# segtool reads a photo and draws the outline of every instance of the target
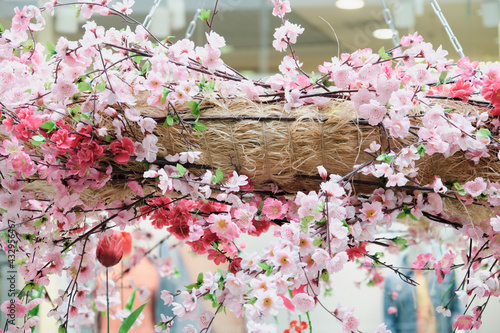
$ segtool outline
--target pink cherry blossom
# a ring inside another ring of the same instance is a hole
[[[487,185],[483,178],[479,177],[477,177],[474,181],[470,181],[465,184],[464,183],[464,187],[465,191],[473,197],[476,197],[482,194],[482,192],[486,190],[487,186]]]
[[[272,15],[280,17],[284,17],[285,14],[291,12],[290,2],[287,0],[272,0],[272,3],[274,6],[272,13]]]
[[[12,20],[12,29],[16,32],[23,32],[28,29],[28,27],[30,20],[34,15],[30,12],[28,12],[28,7],[24,6],[22,10],[20,12],[17,6],[14,10],[15,10],[15,14],[16,14]]]

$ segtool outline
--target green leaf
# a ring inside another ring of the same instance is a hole
[[[45,46],[46,44],[46,48],[48,51],[48,55],[47,53],[46,61],[50,61],[48,60],[53,56],[57,54],[54,44],[53,45],[50,41],[46,41]]]
[[[143,74],[146,74],[150,67],[150,62],[148,61],[144,61],[146,62],[142,65],[141,70]]]
[[[22,43],[21,45],[23,45],[23,52],[27,52],[32,50],[34,46],[34,44],[33,40],[30,39],[28,40],[27,41]]]
[[[465,196],[466,195],[466,191],[465,191],[464,187],[457,182],[456,181],[453,185],[456,189],[459,195]]]
[[[67,329],[63,326],[60,326],[58,330],[58,333],[67,333]]]
[[[92,87],[90,83],[83,81],[85,82],[80,82],[78,85],[78,89],[80,92],[91,91],[92,91]]]
[[[406,246],[405,245],[407,244],[407,240],[403,238],[398,236],[393,239],[392,238],[393,243],[400,245]]]
[[[165,104],[167,95],[171,92],[169,89],[165,88],[163,90],[162,97],[160,98],[160,102],[162,105]]]
[[[485,128],[482,128],[475,133],[476,137],[490,138],[491,136],[491,134],[489,130]]]
[[[221,170],[219,169],[217,169],[215,173],[215,176],[212,177],[212,182],[215,184],[219,183],[223,178],[223,174]]]
[[[95,87],[95,91],[100,92],[104,91],[106,88],[106,82],[103,80],[101,80],[101,83],[97,84]]]
[[[50,120],[44,122],[39,126],[41,127],[39,128],[46,129],[48,133],[49,133],[56,128],[57,128],[56,124],[52,121]]]
[[[257,267],[258,265],[262,270],[267,271],[272,270],[272,266],[268,265],[270,264],[262,263],[257,263]]]
[[[321,271],[321,278],[324,282],[328,282],[329,280],[329,273],[326,269],[323,269],[322,273]]]
[[[22,238],[30,242],[30,244],[33,244],[33,240],[35,237],[35,235],[33,234],[22,234]]]
[[[411,213],[407,215],[413,220],[418,221],[418,218]]]
[[[439,84],[444,84],[447,76],[448,75],[448,71],[445,71],[441,72],[439,79]]]
[[[2,24],[0,22],[0,34],[2,34],[5,30]]]
[[[385,47],[382,47],[380,48],[378,53],[381,59],[388,60],[392,59],[392,57],[385,51]]]
[[[42,216],[42,218],[41,218],[36,221],[35,221],[33,225],[36,227],[38,227],[42,225],[47,221],[47,217],[46,216]]]
[[[406,217],[407,215],[407,213],[403,211],[404,212],[402,212],[397,215],[397,219],[402,219]]]
[[[132,58],[132,59],[135,63],[140,64],[141,60],[142,62],[143,56],[135,56],[133,57]]]
[[[217,169],[216,172],[216,178],[217,182],[218,182],[222,181],[223,177],[223,172],[219,169]]]
[[[348,230],[349,235],[351,232],[351,228],[349,224],[347,223],[346,219],[343,219],[342,222],[343,222],[343,226],[347,228]]]
[[[167,115],[167,117],[166,121],[169,126],[172,126],[174,122],[174,120],[172,116],[171,115]]]
[[[205,124],[199,123],[197,121],[193,123],[193,127],[195,130],[204,131],[208,128],[204,125]]]
[[[313,211],[313,213],[319,213],[324,211],[325,205],[325,201],[321,201],[316,207]]]
[[[32,141],[33,145],[39,145],[46,141],[45,137],[44,137],[41,135],[36,135],[32,137],[33,143]]]
[[[176,177],[183,177],[186,171],[185,167],[178,163],[177,163],[176,167],[179,172],[179,175]]]
[[[191,292],[193,288],[198,288],[198,283],[192,283],[192,284],[185,286],[186,290],[189,292]]]
[[[131,312],[132,311],[133,303],[134,303],[137,289],[135,287],[133,291],[133,292],[127,301],[126,306],[125,304],[125,309]]]
[[[323,217],[321,220],[317,221],[315,221],[315,224],[318,225],[323,225],[325,224],[327,220],[326,217]]]
[[[127,333],[133,325],[146,305],[147,305],[148,301],[145,302],[145,303],[140,306],[125,319],[122,323],[119,329],[118,333]]]
[[[201,112],[201,111],[199,107],[200,101],[195,101],[193,100],[188,102],[185,104],[189,107],[191,107],[191,113],[193,116],[194,117],[199,117]]]
[[[308,231],[308,226],[309,222],[311,222],[314,218],[314,216],[310,215],[308,215],[301,219],[300,224],[300,228],[302,232],[306,234]]]
[[[168,114],[162,127],[165,128],[168,124],[168,126],[172,126],[174,122],[174,121],[173,117],[169,114]]]
[[[393,157],[394,156],[388,156],[388,155],[384,153],[382,154],[378,156],[377,156],[376,160],[379,161],[383,161],[387,163],[390,163],[392,161]]]
[[[257,299],[256,297],[252,297],[251,299],[247,301],[247,304],[252,305],[256,303]]]
[[[417,147],[417,151],[420,156],[423,157],[424,157],[425,153],[425,147],[422,143],[421,145]]]
[[[321,245],[325,243],[324,242],[323,238],[319,237],[316,237],[318,238],[315,238],[313,242],[313,246],[317,246],[316,247]]]
[[[80,108],[77,104],[76,106],[72,108],[70,106],[68,109],[68,113],[71,117],[77,121],[81,120],[80,119],[80,115],[79,117],[80,112]]]
[[[205,22],[209,22],[208,21],[210,17],[210,14],[211,10],[206,10],[202,9],[200,15],[197,17],[201,20]]]
[[[204,279],[204,275],[203,273],[199,273],[199,275],[197,277],[197,282],[200,286],[203,285]]]

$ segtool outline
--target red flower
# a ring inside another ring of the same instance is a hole
[[[122,234],[123,250],[123,257],[126,258],[130,257],[133,247],[131,234],[128,232],[122,231],[121,234]]]
[[[451,87],[450,92],[450,96],[456,98],[462,98],[462,101],[465,102],[467,101],[474,90],[470,83],[469,82],[465,82],[463,79],[459,79],[456,83],[456,84]]]
[[[358,258],[363,256],[367,253],[366,246],[366,242],[361,242],[359,245],[352,247],[346,250],[346,252],[349,258],[349,261],[354,261],[355,258]]]
[[[229,265],[228,269],[231,273],[235,274],[239,271],[241,270],[241,264],[242,258],[238,257],[234,259],[233,259]]]
[[[222,253],[214,249],[209,249],[208,252],[208,260],[212,260],[216,265],[219,265],[226,262],[227,259],[225,255]]]
[[[113,234],[109,237],[103,237],[99,242],[97,246],[96,255],[97,259],[103,266],[107,267],[111,267],[119,263],[123,256],[123,242],[122,233],[118,231],[113,231]]]
[[[110,146],[111,150],[112,148],[112,153],[116,155],[114,159],[116,163],[120,164],[124,164],[128,163],[128,162],[130,155],[134,154],[135,150],[135,147],[133,141],[126,137],[123,137],[121,141],[122,142],[116,141],[112,142]]]

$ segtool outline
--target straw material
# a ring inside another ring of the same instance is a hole
[[[213,95],[205,95],[200,105],[201,113],[199,122],[207,126],[207,131],[187,133],[180,124],[162,127],[167,111],[147,106],[146,96],[142,95],[135,106],[146,117],[152,117],[160,121],[154,134],[158,136],[158,161],[165,164],[165,156],[187,151],[188,147],[187,140],[203,153],[194,165],[188,165],[191,174],[201,175],[206,169],[221,169],[226,176],[234,171],[248,176],[256,190],[268,190],[277,187],[287,193],[302,191],[317,190],[320,180],[316,166],[323,165],[328,172],[344,176],[353,171],[354,166],[370,161],[373,157],[363,151],[375,140],[385,149],[388,144],[387,135],[382,127],[373,127],[359,120],[349,100],[332,99],[323,106],[305,105],[294,109],[289,113],[284,112],[282,102],[257,102],[242,98],[220,99]],[[462,184],[477,177],[481,177],[496,182],[500,181],[499,163],[484,159],[478,164],[465,160],[463,152],[446,159],[440,154],[418,160],[419,176],[418,181],[422,184],[430,184],[436,175],[443,179],[456,181]],[[113,174],[110,182],[101,189],[86,189],[83,195],[84,199],[94,200],[98,197],[105,202],[122,199],[133,193],[126,183],[127,178],[141,179],[145,166],[131,158],[127,165],[117,165],[113,160],[113,156],[109,155],[99,161],[104,166],[113,165],[114,170],[122,170],[121,175]],[[358,173],[352,179],[356,193],[369,193],[379,186],[378,179]],[[448,100],[444,106],[465,114],[476,114],[479,110],[468,104]],[[187,107],[178,107],[177,112],[189,128],[194,119]],[[410,134],[405,140],[390,139],[391,147],[414,143],[418,139]],[[47,191],[42,182],[38,181],[27,185],[43,192]],[[143,180],[146,194],[154,190],[154,184],[147,180]],[[135,139],[142,140],[143,136],[137,126],[131,126]],[[113,128],[111,120],[107,119],[107,129]],[[412,113],[419,114],[417,107]],[[416,119],[413,125],[420,125]]]

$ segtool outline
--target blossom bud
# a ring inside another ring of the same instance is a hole
[[[111,267],[119,263],[122,258],[124,253],[123,246],[122,233],[118,231],[113,231],[112,235],[108,237],[103,237],[99,242],[97,247],[96,254],[97,259],[103,266],[107,267]]]
[[[327,171],[322,165],[317,167],[318,171],[319,175],[320,173],[321,178],[326,179],[328,175]]]

